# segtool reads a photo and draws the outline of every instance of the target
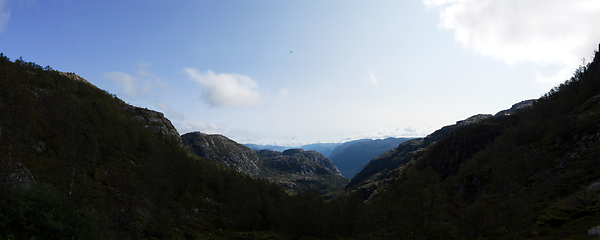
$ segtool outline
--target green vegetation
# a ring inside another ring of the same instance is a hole
[[[408,158],[405,164],[394,165],[372,194],[363,194],[357,187],[326,198],[317,192],[305,190],[290,195],[280,184],[264,179],[252,178],[188,153],[175,137],[154,131],[136,119],[136,111],[115,96],[99,89],[73,74],[66,74],[19,59],[13,62],[0,53],[0,199],[0,239],[315,239],[524,239],[587,239],[587,229],[600,225],[600,183],[600,148],[600,53],[596,53],[596,58],[592,63],[577,70],[573,77],[536,101],[533,107],[510,115],[488,118],[476,123],[444,130],[431,144],[401,152]],[[263,173],[278,176],[276,171]]]

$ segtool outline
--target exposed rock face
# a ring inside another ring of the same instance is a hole
[[[519,110],[533,107],[533,103],[537,100],[533,99],[529,99],[531,100],[525,100],[515,104],[509,109],[498,112],[496,115],[493,116],[499,117],[498,116],[514,114],[513,113]]]
[[[23,165],[20,161],[13,161],[7,158],[4,163],[6,165],[1,167],[0,169],[8,174],[3,175],[1,180],[1,184],[4,189],[8,187],[13,189],[18,187],[29,188],[31,185],[37,183],[33,175],[28,168]]]
[[[90,83],[90,82],[78,75],[73,72],[66,72],[56,71],[60,74],[68,77],[77,81],[81,81],[91,85],[94,86],[94,85]]]
[[[342,189],[349,180],[344,178],[333,163],[327,158],[317,151],[305,151],[301,149],[289,149],[282,152],[269,150],[262,150],[257,152],[222,135],[213,135],[197,132],[184,134],[182,137],[183,146],[199,156],[227,166],[252,177],[266,178],[274,182],[280,183],[283,187],[291,191],[295,191],[307,188],[324,193],[334,190]]]
[[[181,143],[181,138],[179,134],[175,128],[170,121],[170,120],[165,117],[163,113],[143,108],[136,107],[129,105],[122,105],[120,108],[132,114],[134,119],[141,123],[144,127],[152,129],[155,132],[160,134],[168,139],[174,138],[177,141]]]
[[[259,158],[255,151],[230,139],[224,136],[216,134],[211,135],[198,132],[193,132],[182,135],[181,138],[184,147],[195,153],[199,156],[227,166],[252,177],[259,177],[260,171],[258,166]]]
[[[333,190],[340,190],[348,183],[348,179],[344,178],[332,161],[317,151],[306,151],[302,149],[289,149],[282,152],[269,150],[261,150],[257,152],[261,159],[261,166],[268,173],[262,176],[280,184],[290,191],[296,191],[304,188],[308,188],[321,193],[326,193]]]
[[[287,149],[283,153],[267,150],[261,150],[258,155],[266,157],[265,166],[296,174],[305,175],[309,175],[314,173],[323,174],[332,174],[337,176],[341,176],[341,174],[333,162],[317,151],[305,151],[302,149]]]
[[[476,124],[482,122],[482,121],[491,117],[493,117],[493,115],[489,114],[478,114],[461,121],[457,121],[456,125],[459,126],[467,126],[472,124]]]

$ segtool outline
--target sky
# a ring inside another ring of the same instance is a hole
[[[115,94],[129,104],[162,112],[170,119],[180,134],[196,131],[222,134],[238,142],[292,146],[322,142],[339,142],[365,138],[422,137],[442,127],[477,114],[494,114],[522,100],[538,98],[556,85],[569,79],[578,66],[591,61],[600,41],[600,0],[413,0],[399,1],[325,0],[321,1],[241,0],[198,1],[114,0],[92,1],[58,0],[0,0],[0,51],[13,60],[19,58],[66,72],[74,72],[98,87]]]

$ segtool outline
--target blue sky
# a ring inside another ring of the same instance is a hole
[[[193,131],[222,134],[241,143],[275,144],[292,146],[317,142],[337,142],[355,139],[409,136],[423,136],[441,127],[480,113],[495,113],[525,99],[538,98],[553,86],[568,79],[584,58],[589,62],[600,41],[597,25],[600,20],[600,2],[595,0],[508,0],[316,1],[241,0],[237,1],[190,1],[114,0],[95,1],[52,0],[0,0],[0,51],[12,59],[20,57],[61,71],[74,72],[101,88],[117,95],[130,104],[164,112],[181,134]]]

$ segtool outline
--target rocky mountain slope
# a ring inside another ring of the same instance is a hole
[[[262,150],[258,151],[258,155],[262,158],[262,164],[264,171],[263,177],[265,177],[281,184],[287,189],[296,190],[307,188],[317,191],[321,193],[326,193],[337,190],[341,190],[348,183],[348,179],[344,178],[333,163],[327,158],[317,151],[305,151],[302,149],[289,149],[282,152],[267,150]]]
[[[358,187],[366,199],[377,189],[377,187],[388,179],[395,178],[398,174],[397,169],[412,160],[420,158],[428,147],[439,141],[443,141],[437,145],[443,145],[443,149],[438,151],[442,152],[440,157],[448,157],[454,159],[459,162],[449,162],[446,166],[442,166],[444,172],[443,177],[452,173],[462,160],[468,158],[474,153],[482,149],[497,136],[499,135],[507,116],[516,113],[517,110],[524,110],[531,107],[534,100],[527,100],[514,104],[510,109],[501,111],[495,115],[487,114],[478,114],[457,122],[452,125],[446,126],[423,138],[419,138],[411,139],[402,143],[397,147],[374,158],[356,175],[346,187],[347,189]]]
[[[310,144],[299,146],[301,147],[295,147],[302,149],[306,151],[314,150],[319,152],[323,154],[325,157],[329,157],[330,153],[341,143],[312,143],[314,144]],[[284,150],[295,148],[293,147],[285,146],[263,145],[258,144],[254,144],[248,143],[250,144],[244,144],[244,145],[253,149],[257,151],[264,150],[280,151],[281,152],[286,151]]]
[[[282,152],[267,150],[262,150],[257,152],[224,136],[216,134],[206,134],[198,132],[184,134],[181,138],[183,142],[183,146],[200,157],[208,159],[216,163],[223,164],[239,172],[252,177],[268,179],[282,185],[287,189],[293,192],[306,188],[323,193],[339,190],[349,181],[342,177],[335,165],[328,159],[320,153],[316,151],[305,151],[301,149],[289,149]]]
[[[330,158],[332,152],[336,147],[340,145],[340,143],[312,143],[314,144],[309,144],[298,147],[307,151],[313,150],[317,151],[321,153],[326,157]]]
[[[235,142],[221,135],[215,134],[208,134],[197,132],[193,132],[182,135],[183,146],[200,157],[208,159],[216,163],[223,164],[239,172],[252,177],[260,177],[259,158],[255,151],[249,148]]]
[[[387,151],[396,147],[401,143],[410,139],[408,138],[394,138],[390,137],[385,139],[364,139],[347,144],[342,144],[346,146],[339,146],[335,149],[336,154],[331,157],[330,158],[344,176],[348,178],[352,178],[372,159]]]
[[[251,144],[243,144],[246,146],[252,149],[257,151],[267,149],[267,150],[278,151],[283,151],[291,148],[292,147],[284,146],[266,145],[253,144],[249,143]]]
[[[99,89],[75,73],[64,73],[20,59],[12,61],[0,53],[0,151],[0,239],[208,239],[257,238],[285,239],[284,235],[303,236],[303,231],[297,219],[309,210],[301,206],[304,200],[288,194],[281,185],[262,179],[252,178],[204,159],[188,155],[171,123],[161,113],[128,105],[114,95]],[[310,191],[297,195],[315,198]],[[312,217],[304,220],[315,221]]]
[[[434,133],[440,135],[407,141],[395,149],[373,160],[349,185],[350,191],[363,197],[372,206],[379,206],[370,216],[378,216],[372,225],[374,229],[387,229],[378,237],[403,239],[418,236],[424,239],[466,238],[523,239],[582,239],[596,236],[600,218],[597,210],[600,206],[600,193],[598,189],[600,162],[600,94],[600,53],[596,51],[594,61],[576,70],[573,77],[535,101],[525,101],[495,115],[477,115]]]

